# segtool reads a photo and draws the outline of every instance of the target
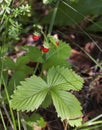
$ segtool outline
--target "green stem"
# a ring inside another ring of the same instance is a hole
[[[89,121],[90,122],[96,121],[97,120],[101,118],[102,118],[102,114],[100,114],[100,115],[96,117]],[[102,120],[101,121],[102,123]]]
[[[5,91],[8,102],[9,106],[12,119],[14,127],[14,130],[17,130],[16,126],[16,122],[15,121],[14,116],[10,103],[9,94],[8,93],[6,84],[2,75],[2,79]]]
[[[91,120],[90,120],[84,124],[83,124],[83,126],[96,125],[96,124],[102,124],[102,120],[99,120],[102,117],[102,114],[100,114],[99,116],[96,117]],[[98,120],[98,121],[97,120]]]
[[[2,71],[3,69],[3,60],[1,59],[2,61],[1,65],[2,63],[1,67],[2,65],[1,70],[1,79],[3,83],[5,92],[6,94],[7,99],[10,111],[11,116],[13,123],[14,126],[10,126],[15,130],[17,130],[16,126],[16,122],[15,121],[14,116],[10,103],[9,95],[7,89],[7,88],[3,75]]]
[[[41,31],[42,35],[43,33],[44,39],[48,44],[48,40],[47,37],[43,31]]]
[[[88,52],[81,48],[81,49],[93,62],[99,67],[100,67],[101,70],[102,68],[102,66],[91,56]]]
[[[7,127],[6,127],[4,119],[0,108],[0,114],[1,118],[4,128],[4,130],[7,130]]]
[[[39,61],[36,65],[34,72],[35,75],[39,66]]]
[[[16,122],[15,121],[14,116],[10,103],[9,94],[8,93],[6,84],[2,75],[2,79],[5,91],[8,102],[10,110],[11,116],[13,122],[14,128],[14,130],[17,130],[16,126]]]
[[[53,27],[55,19],[57,12],[60,1],[61,0],[57,0],[56,6],[55,6],[53,14],[51,20],[50,26],[48,32],[49,36],[51,34]]]
[[[21,122],[24,130],[27,130],[26,124],[24,119],[22,114],[21,116]]]
[[[20,119],[19,112],[17,112],[17,116],[18,124],[18,130],[22,130],[21,129]]]
[[[4,108],[5,115],[6,115],[9,122],[12,128],[13,128],[13,124],[10,117],[8,112],[6,108],[6,105],[4,104],[4,100],[2,103],[3,110]]]

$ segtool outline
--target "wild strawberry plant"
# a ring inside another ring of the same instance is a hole
[[[82,108],[77,98],[72,94],[68,91],[73,90],[77,91],[81,90],[83,82],[83,79],[73,71],[70,67],[69,63],[67,62],[67,58],[69,57],[71,53],[71,49],[69,45],[64,42],[59,40],[59,45],[56,46],[56,40],[51,36],[48,36],[47,40],[43,45],[49,46],[48,50],[44,48],[43,53],[42,51],[42,47],[40,51],[38,48],[34,47],[25,47],[25,49],[28,49],[28,53],[25,54],[25,57],[29,57],[31,60],[36,61],[40,64],[40,68],[41,72],[38,73],[40,74],[36,74],[37,70],[33,71],[36,73],[31,76],[32,77],[27,78],[23,81],[20,82],[20,83],[15,90],[13,96],[12,94],[11,104],[12,108],[17,110],[18,111],[34,111],[36,110],[47,101],[47,97],[51,98],[52,102],[55,107],[55,108],[59,118],[60,117],[62,121],[64,120],[68,120],[68,123],[73,126],[77,126],[81,125],[82,118],[82,111],[81,113]],[[39,69],[39,67],[37,63],[37,69]],[[47,107],[49,106],[51,102],[49,102]]]
[[[62,121],[66,120],[72,126],[80,126],[82,119],[82,109],[81,105],[78,100],[70,91],[77,91],[81,90],[83,83],[83,79],[72,70],[70,65],[67,60],[71,53],[71,47],[65,42],[57,39],[50,35],[46,36],[44,34],[44,39],[43,44],[40,49],[35,46],[25,46],[21,48],[27,52],[22,56],[18,57],[15,62],[10,58],[6,56],[8,51],[8,44],[10,44],[16,40],[18,40],[20,35],[22,32],[22,20],[22,16],[28,15],[30,11],[30,7],[28,4],[24,5],[20,4],[20,6],[13,6],[12,0],[3,0],[5,1],[0,1],[1,3],[0,7],[1,11],[0,16],[1,20],[1,24],[0,31],[1,35],[0,44],[3,45],[0,49],[0,90],[3,84],[4,88],[0,93],[0,97],[2,94],[2,98],[1,105],[7,99],[10,110],[11,117],[13,121],[9,121],[12,129],[17,130],[16,125],[17,120],[14,120],[14,116],[13,113],[12,108],[18,111],[34,111],[41,107],[47,107],[52,104],[53,104],[59,117]],[[42,36],[37,33],[32,34],[32,38],[36,43]],[[30,61],[34,63],[33,67],[29,66]],[[49,3],[53,1],[51,1],[44,1]],[[51,33],[51,26],[49,33]],[[9,99],[11,95],[11,100]],[[13,92],[14,90],[14,94],[12,94]],[[9,119],[10,120],[10,116]]]

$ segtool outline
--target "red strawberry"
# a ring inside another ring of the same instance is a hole
[[[50,49],[42,46],[42,48],[41,48],[43,53],[47,53],[49,50]]]
[[[32,37],[34,41],[38,41],[40,38],[40,36],[38,35],[33,34]]]

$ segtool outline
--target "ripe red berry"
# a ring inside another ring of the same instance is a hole
[[[33,34],[32,37],[34,41],[38,41],[40,38],[40,36]]]
[[[43,53],[47,53],[49,50],[50,49],[42,46],[42,48],[41,48]]]

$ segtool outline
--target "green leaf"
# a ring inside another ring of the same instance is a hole
[[[4,62],[5,66],[8,70],[11,70],[12,74],[11,78],[10,79],[8,84],[8,88],[7,88],[10,95],[11,95],[14,89],[18,84],[19,86],[20,81],[24,80],[26,77],[27,76],[32,74],[33,73],[33,69],[26,65],[28,62],[29,64],[29,57],[25,56],[21,56],[17,58],[16,62],[15,62],[11,59],[10,58],[6,58]]]
[[[47,94],[47,95],[45,99],[42,104],[42,107],[45,108],[49,107],[52,103],[52,99],[50,95],[51,94]]]
[[[12,95],[11,105],[13,108],[14,109],[25,111],[25,110],[30,111],[32,111],[38,108],[44,100],[47,94],[48,90],[47,84],[39,77],[38,77],[34,75],[30,78],[29,78],[24,81],[22,81],[20,86],[18,86],[18,87],[13,96]]]
[[[41,51],[36,47],[32,46],[24,46],[26,47],[22,47],[27,50],[28,50],[28,53],[24,55],[28,56],[31,61],[42,63],[43,62],[42,55]]]
[[[36,113],[33,113],[31,116],[27,115],[23,115],[23,116],[25,120],[27,125],[32,127],[33,129],[34,130],[34,125],[40,126],[43,127],[47,124],[46,123],[42,116]],[[29,130],[29,129],[28,128],[28,130]]]
[[[62,120],[67,119],[68,119],[68,123],[72,126],[80,126],[81,124],[82,119],[81,118],[82,114],[81,112],[82,106],[81,108],[79,101],[75,98],[76,97],[68,92],[65,91],[68,90],[80,90],[82,87],[83,83],[83,79],[72,71],[73,70],[63,67],[56,66],[58,67],[53,67],[50,69],[49,70],[47,74],[47,81],[48,87],[49,87],[53,102],[59,117],[61,117]]]
[[[73,71],[70,69],[64,67],[60,67],[58,66],[54,68],[53,66],[51,69],[50,68],[47,74],[47,83],[49,87],[53,87],[57,89],[66,90],[75,90],[77,91],[81,89],[83,84],[83,79]]]
[[[30,67],[24,66],[22,67],[25,67],[21,70],[18,70],[14,72],[14,73],[10,79],[8,85],[8,89],[7,87],[9,94],[10,95],[11,95],[16,87],[16,86],[20,84],[20,81],[23,81],[26,77],[26,76],[31,74],[32,73],[32,69]]]
[[[102,32],[102,21],[100,20],[94,23],[88,27],[87,26],[86,31],[98,32]]]
[[[2,72],[2,76],[1,74],[0,80],[2,80],[2,84],[4,84],[5,81],[6,86],[8,82],[8,76],[9,78],[8,72],[9,71],[5,70],[3,71]],[[2,79],[3,76],[4,81]],[[1,87],[3,87],[2,85]]]
[[[33,69],[28,66],[27,67],[27,62],[28,64],[30,60],[28,56],[24,55],[26,56],[21,56],[17,58],[17,60],[15,64],[15,72],[21,71],[21,73],[24,73],[26,75],[31,74],[33,71]]]
[[[82,115],[81,111],[81,107],[79,102],[75,97],[75,96],[68,92],[65,91],[68,90],[80,90],[82,87],[83,80],[76,74],[71,70],[67,68],[56,66],[58,67],[53,67],[50,69],[49,70],[46,77],[46,82],[42,79],[41,78],[34,75],[32,77],[28,78],[24,81],[22,81],[20,86],[17,87],[17,89],[13,95],[11,101],[11,105],[13,108],[14,109],[25,111],[25,110],[30,111],[30,110],[32,111],[38,108],[41,104],[45,106],[45,102],[43,101],[47,101],[47,105],[47,106],[49,105],[48,101],[50,102],[51,101],[53,100],[53,103],[55,107],[59,117],[61,117],[62,120],[67,119],[68,119],[68,121],[72,126],[81,124],[81,115]],[[51,100],[49,100],[51,97],[53,99]],[[46,99],[46,98],[50,98],[49,99],[48,100]]]
[[[28,64],[30,60],[28,56],[21,56],[17,58],[16,65],[17,66],[19,67],[27,64],[27,62]]]
[[[4,44],[1,46],[0,44],[0,57],[1,57],[5,56],[8,50],[8,44]],[[0,28],[0,32],[2,27],[2,25]]]
[[[59,41],[59,43],[60,45],[54,48],[50,48],[50,50],[46,55],[46,60],[44,64],[43,62],[43,68],[46,69],[51,68],[53,66],[61,65],[68,66],[67,58],[70,56],[71,52],[71,47],[69,45],[62,41]]]
[[[4,59],[4,65],[6,69],[11,70],[15,70],[15,64],[13,60],[11,58],[7,57]]]
[[[77,119],[75,122],[75,119],[73,123],[72,120],[73,119],[80,118],[80,120],[82,115],[81,111],[82,107],[81,107],[79,102],[75,97],[75,96],[68,92],[62,91],[63,90],[52,89],[51,92],[51,94],[53,101],[55,107],[59,117],[61,117],[62,120],[68,119],[66,120],[70,121],[71,119],[71,124],[74,125],[76,125],[77,121]],[[82,122],[78,123],[78,124],[82,124],[80,123]],[[82,121],[81,119],[80,121]]]
[[[75,125],[77,127],[82,125],[82,114],[81,116],[68,120],[68,123],[72,126],[74,127]]]
[[[102,14],[101,11],[102,13],[102,0],[78,0],[78,2],[71,2],[67,0],[67,1],[62,2],[64,1],[62,1],[58,9],[56,17],[54,24],[54,25],[59,26],[63,26],[70,25],[75,24],[73,25],[80,23],[86,16],[93,15],[95,16],[100,15]],[[43,17],[42,22],[44,24],[50,24],[52,14],[54,13],[53,10],[54,12],[53,7],[49,12],[49,14],[47,16]]]
[[[22,72],[20,73],[26,73],[24,74],[28,75],[33,73],[33,68],[28,67],[30,66],[24,65],[20,65],[22,66],[16,66],[16,68],[15,72],[20,71]]]
[[[83,18],[82,16],[81,16],[77,13],[65,5],[66,4],[61,3],[59,6],[55,20],[54,25],[59,26],[65,26],[75,24],[80,22]],[[49,24],[51,20],[51,17],[54,12],[53,13],[53,9],[52,8],[49,12],[49,14],[45,17],[43,17],[42,22],[44,24]],[[72,6],[71,4],[70,6]],[[76,6],[76,3],[75,4]]]
[[[75,6],[75,4],[72,6],[75,8],[81,13],[85,14],[86,15],[90,15],[88,14],[93,15],[91,14],[96,15],[101,15],[102,13],[101,14],[102,10],[102,0],[96,0],[98,1],[94,0],[89,0],[91,1],[87,0],[84,0],[86,1],[79,0],[78,6]],[[92,6],[91,7],[91,5],[92,5]]]

